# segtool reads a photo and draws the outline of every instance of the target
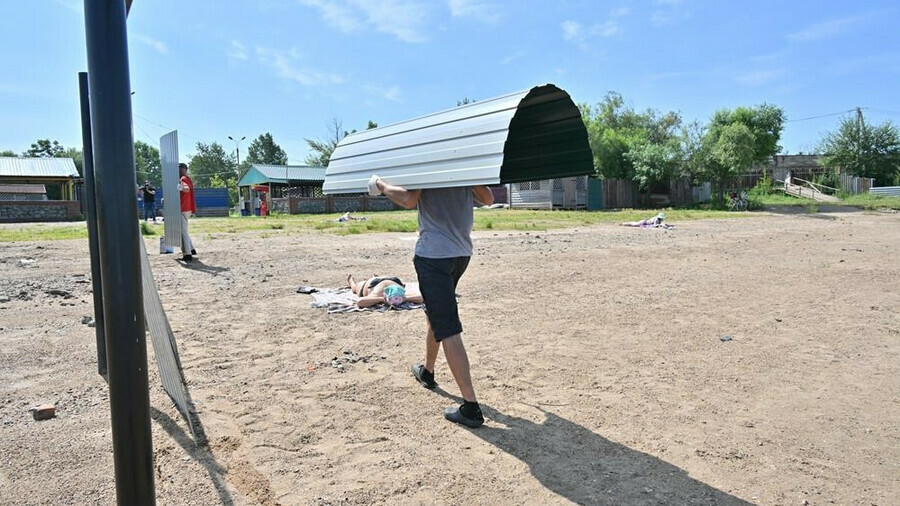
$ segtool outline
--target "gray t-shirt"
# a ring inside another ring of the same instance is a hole
[[[473,250],[471,236],[473,225],[473,208],[474,200],[471,187],[460,187],[456,188],[423,189],[418,200],[418,219],[419,237],[414,251],[417,256],[429,258],[471,257]]]

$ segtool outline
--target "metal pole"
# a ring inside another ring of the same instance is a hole
[[[107,378],[107,361],[104,331],[103,294],[98,239],[94,172],[88,84],[88,77],[86,72],[80,72],[78,76],[79,84],[81,112],[83,145],[83,169],[85,181],[85,195],[89,246],[92,280],[95,329],[97,348],[98,374]]]
[[[153,457],[150,420],[145,323],[143,304],[137,208],[134,195],[135,171],[127,41],[125,0],[85,0],[84,6],[97,213],[98,239],[104,298],[103,306],[109,379],[112,434],[117,500],[120,505],[155,504]]]

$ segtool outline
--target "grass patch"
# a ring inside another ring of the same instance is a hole
[[[192,233],[209,237],[226,237],[231,234],[250,232],[265,233],[266,237],[287,234],[305,234],[328,233],[338,235],[355,235],[369,233],[415,233],[417,229],[417,211],[403,211],[356,213],[367,217],[365,221],[338,222],[339,214],[297,215],[281,215],[262,218],[240,216],[192,219],[190,225]],[[474,215],[474,230],[506,230],[539,231],[645,219],[654,216],[659,210],[553,211],[540,211],[500,209],[477,209]],[[0,242],[72,239],[87,239],[86,223],[60,224],[25,224],[0,227]],[[664,209],[667,221],[674,223],[698,219],[746,217],[753,214],[720,211],[698,208]],[[161,228],[151,226],[149,232],[157,234],[163,232]],[[142,221],[142,232],[146,235],[152,235],[145,230]]]
[[[151,236],[156,235],[157,232],[153,228],[148,222],[142,221],[140,225],[141,234],[144,236]]]
[[[896,197],[877,195],[863,194],[849,196],[842,200],[842,204],[858,207],[869,210],[888,209],[900,210],[900,197]]]

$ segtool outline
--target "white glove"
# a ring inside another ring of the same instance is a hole
[[[367,184],[368,192],[370,196],[378,196],[382,194],[381,190],[377,187],[377,181],[381,178],[378,176],[373,174],[370,178]]]

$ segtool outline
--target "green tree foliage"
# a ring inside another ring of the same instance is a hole
[[[4,151],[0,151],[0,157],[15,157],[19,156],[13,151],[9,150],[2,150]]]
[[[716,195],[715,203],[720,207],[724,206],[724,193],[725,185],[729,180],[738,176],[754,162],[756,155],[754,134],[748,126],[740,122],[734,122],[710,131],[705,138],[709,155],[704,166],[703,174],[707,180],[711,181]]]
[[[319,140],[305,139],[311,151],[304,161],[305,165],[320,167],[327,167],[333,152],[342,139],[348,135],[356,132],[355,129],[349,132],[342,129],[342,122],[334,117],[331,124],[327,125],[328,135],[324,138]],[[370,130],[378,127],[377,123],[368,119],[366,130]]]
[[[782,149],[779,143],[785,118],[783,109],[770,104],[762,104],[754,107],[738,107],[732,111],[726,109],[717,111],[710,124],[710,132],[718,129],[727,127],[734,123],[741,123],[749,129],[753,136],[753,163],[763,163]]]
[[[55,140],[52,141],[48,139],[40,139],[33,143],[32,143],[30,148],[22,154],[25,157],[61,157],[66,149]]]
[[[621,94],[609,91],[604,99],[594,107],[584,105],[580,106],[594,158],[595,169],[600,177],[635,180],[643,187],[668,180],[675,174],[681,158],[679,137],[681,118],[677,112],[661,113],[650,108],[640,113],[627,106]]]
[[[225,152],[222,146],[215,142],[208,144],[199,141],[196,145],[196,152],[190,159],[190,174],[196,187],[211,187],[212,178],[216,176],[225,181],[236,180],[237,176],[236,167],[236,161],[234,156]]]
[[[228,188],[229,204],[231,207],[238,202],[238,189],[236,176],[224,177],[217,174],[210,177],[209,187],[214,188]]]
[[[155,187],[162,187],[161,161],[159,152],[157,148],[139,140],[134,143],[135,162],[136,176],[138,184],[143,184],[144,181],[149,180]]]
[[[260,135],[249,144],[246,160],[247,164],[257,164],[288,165],[288,155],[275,141],[269,132]]]
[[[888,186],[900,184],[900,130],[889,121],[875,127],[861,118],[857,119],[845,118],[841,123],[837,131],[827,133],[821,142],[819,149],[823,156],[821,163],[827,167],[861,177],[875,178],[875,186]]]

